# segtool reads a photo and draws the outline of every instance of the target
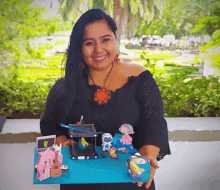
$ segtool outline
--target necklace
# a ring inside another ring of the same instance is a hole
[[[111,98],[111,91],[106,89],[105,86],[107,80],[113,68],[113,62],[112,65],[111,69],[108,74],[106,78],[104,83],[104,87],[98,87],[98,88],[95,93],[94,96],[94,101],[95,101],[99,104],[106,104]],[[96,85],[91,75],[90,76],[90,72],[89,75],[95,85]]]

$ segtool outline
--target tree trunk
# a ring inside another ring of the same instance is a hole
[[[124,22],[125,18],[124,17],[126,16],[125,11],[126,11],[125,8],[121,8],[121,7],[117,9],[116,9],[113,14],[113,17],[117,25],[118,30],[117,33],[117,53],[120,54],[120,45],[121,37],[124,32],[123,28],[125,24],[126,25],[128,24]]]
[[[120,54],[120,41],[122,33],[121,23],[122,17],[122,8],[119,8],[115,10],[113,14],[113,17],[117,25],[118,30],[117,33],[117,53]]]

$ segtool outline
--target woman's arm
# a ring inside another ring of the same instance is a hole
[[[156,170],[159,166],[156,159],[158,158],[159,153],[170,154],[170,150],[168,140],[168,133],[166,120],[164,119],[163,102],[160,93],[159,89],[154,80],[153,77],[149,71],[145,71],[139,75],[139,83],[137,91],[137,99],[139,103],[141,114],[140,124],[138,130],[139,147],[141,147],[139,151],[142,156],[146,157],[149,161],[151,166],[149,176],[149,181],[145,183],[145,188],[147,189],[151,186],[154,176]],[[145,182],[138,182],[137,184],[140,188]]]
[[[60,126],[59,115],[59,94],[61,87],[63,83],[63,79],[59,79],[53,86],[50,91],[48,95],[44,112],[43,116],[41,117],[40,124],[41,133],[43,136],[52,135],[56,135],[56,144],[58,144],[58,146],[61,142],[63,146],[64,145],[63,143],[67,142],[67,138],[68,130]]]
[[[139,104],[141,112],[140,117],[140,121],[138,129],[139,148],[145,147],[144,152],[150,154],[155,157],[159,154],[162,155],[170,154],[170,150],[168,140],[168,136],[167,123],[164,117],[163,102],[160,93],[159,89],[153,78],[153,77],[149,71],[145,71],[139,75],[139,81],[137,91],[137,100]]]

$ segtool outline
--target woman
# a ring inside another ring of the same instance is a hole
[[[99,9],[92,9],[83,14],[76,23],[71,34],[69,47],[67,53],[67,58],[64,78],[58,80],[52,88],[48,96],[44,114],[41,119],[40,125],[42,135],[49,135],[56,134],[57,138],[55,143],[61,143],[66,147],[70,142],[67,129],[60,127],[60,123],[68,124],[77,123],[82,114],[85,123],[93,123],[98,131],[110,133],[113,135],[118,132],[118,128],[125,123],[132,125],[135,133],[132,137],[134,147],[138,149],[141,154],[150,160],[151,166],[150,177],[150,181],[146,183],[142,182],[135,184],[131,183],[109,184],[79,184],[61,185],[61,190],[74,189],[91,189],[106,190],[111,189],[118,190],[143,189],[148,188],[152,190],[155,189],[153,179],[154,173],[157,167],[156,158],[159,159],[170,152],[168,141],[167,125],[164,118],[162,101],[159,90],[150,72],[140,65],[122,63],[118,61],[116,53],[116,35],[117,27],[115,21],[106,13]],[[99,137],[97,145],[101,145],[101,140]]]
[[[120,140],[123,144],[132,144],[132,137],[128,134],[134,134],[134,132],[132,126],[128,124],[123,124],[119,129],[119,131],[123,134]]]

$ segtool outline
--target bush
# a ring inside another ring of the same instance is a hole
[[[33,113],[34,114],[42,114],[44,110],[46,99],[52,84],[40,84],[32,82],[30,82],[26,83],[22,81],[17,79],[17,73],[12,76],[14,77],[6,78],[0,82],[0,101],[2,104],[2,106],[0,110],[0,114],[3,114],[9,116],[15,111],[23,111],[27,110]]]
[[[164,104],[164,111],[166,117],[179,117],[190,116],[201,117],[220,116],[220,83],[218,82],[218,78],[212,77],[208,79],[204,77],[198,78],[189,78],[186,76],[190,73],[187,71],[181,71],[176,74],[170,75],[165,78],[160,75],[154,77],[159,87]],[[0,114],[4,114],[10,116],[15,111],[23,111],[27,110],[35,114],[42,114],[44,110],[46,99],[52,84],[39,84],[35,82],[25,82],[18,80],[18,76],[15,71],[13,77],[5,77],[0,83],[0,102],[3,103],[0,109]]]
[[[216,116],[220,116],[220,83],[218,82],[218,78],[214,77],[207,79],[204,76],[200,78],[188,78],[187,76],[188,74],[185,70],[174,75],[170,75],[169,77],[165,79],[160,76],[154,77],[159,87],[164,104],[164,111],[166,117],[172,117],[193,116],[200,117],[204,116],[207,117]]]
[[[216,30],[213,34],[211,39],[212,40],[208,42],[208,43],[203,46],[201,51],[202,53],[206,53],[208,57],[209,58],[210,58],[212,62],[211,64],[214,68],[220,72],[220,54],[219,50],[220,44],[220,30]],[[211,50],[212,49],[213,51],[209,52],[209,50]],[[215,49],[217,51],[214,51]]]

